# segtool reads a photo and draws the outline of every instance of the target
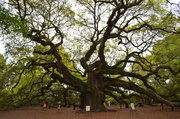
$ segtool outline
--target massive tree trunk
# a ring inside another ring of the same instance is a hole
[[[96,73],[89,73],[88,76],[87,89],[81,96],[81,100],[83,104],[84,109],[86,107],[84,106],[90,105],[92,111],[106,111],[106,109],[104,105],[105,100],[104,85],[102,77],[99,75],[94,74]]]

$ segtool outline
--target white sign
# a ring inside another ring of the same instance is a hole
[[[90,111],[90,106],[86,106],[86,111]]]

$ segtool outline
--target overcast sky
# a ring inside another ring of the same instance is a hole
[[[3,54],[5,52],[3,44],[0,42],[0,54]]]

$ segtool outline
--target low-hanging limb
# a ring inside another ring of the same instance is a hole
[[[84,88],[84,85],[86,85],[83,81],[74,76],[70,74],[69,74],[71,78],[71,80],[67,80],[65,79],[61,76],[56,73],[52,73],[51,76],[51,78],[55,79],[61,83],[64,83],[69,85],[73,87],[78,91],[83,92]]]
[[[128,102],[123,99],[118,98],[117,96],[112,93],[110,92],[112,91],[106,90],[105,89],[105,94],[110,96],[114,98],[117,102],[121,104],[124,103],[128,109],[129,106],[127,105],[129,105]]]
[[[115,87],[110,86],[109,85],[108,90],[112,91],[116,91],[117,93],[121,94],[124,99],[129,99],[133,97],[133,96],[141,99],[142,97],[139,95],[134,93],[127,95],[123,92],[125,91],[120,90],[119,88],[115,88]]]
[[[128,82],[121,80],[113,78],[107,78],[109,79],[105,81],[105,84],[106,86],[111,85],[115,87],[123,87],[123,88],[135,91],[141,94],[147,95],[147,96],[152,98],[153,99],[158,100],[156,101],[161,102],[168,105],[173,107],[176,106],[180,106],[180,103],[178,102],[172,102],[163,98],[157,93],[151,90],[142,88],[137,85],[136,84],[132,82]]]
[[[128,95],[124,93],[127,91],[122,91],[120,88],[116,87],[109,86],[108,89],[105,90],[108,90],[110,93],[110,91],[114,91],[122,95],[120,96],[124,99],[128,99],[128,100],[132,98],[133,97],[135,97],[139,99],[147,99],[149,102],[149,98],[147,96],[136,94],[138,93],[132,93]],[[139,103],[135,104],[138,105],[138,104]],[[114,97],[113,95],[112,97]],[[111,95],[110,94],[110,96],[111,96]],[[116,98],[117,98],[117,97],[116,96]]]

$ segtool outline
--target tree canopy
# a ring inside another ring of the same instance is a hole
[[[10,0],[1,4],[1,16],[0,22],[2,34],[4,34],[3,42],[5,43],[6,51],[5,57],[10,59],[4,68],[2,80],[6,81],[5,86],[0,93],[2,96],[8,93],[12,101],[16,102],[16,106],[20,104],[24,104],[38,97],[44,96],[48,97],[50,94],[57,98],[57,90],[64,89],[64,93],[67,89],[74,90],[73,94],[80,93],[80,105],[83,107],[90,105],[92,110],[99,111],[106,111],[104,103],[107,96],[112,97],[119,103],[124,103],[128,105],[128,100],[134,97],[138,99],[144,98],[147,99],[153,99],[159,102],[172,106],[180,106],[178,101],[173,102],[172,99],[180,99],[179,92],[180,88],[179,83],[174,83],[179,81],[180,64],[179,59],[179,38],[180,34],[179,21],[180,17],[179,11],[180,9],[177,4],[171,3],[167,0],[76,0]],[[7,96],[0,99],[6,101]]]

